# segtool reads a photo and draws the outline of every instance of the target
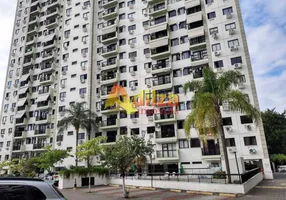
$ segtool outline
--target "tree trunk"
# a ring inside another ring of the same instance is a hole
[[[78,142],[78,138],[79,130],[76,130],[76,143],[75,156],[75,165],[77,168],[78,164],[78,159],[77,152]]]
[[[228,182],[231,183],[230,168],[229,164],[229,160],[227,151],[226,144],[225,136],[223,126],[222,120],[221,118],[219,125],[220,123],[219,127],[219,131],[220,135],[219,139],[220,147],[220,151],[222,159],[223,160],[225,160],[226,170],[226,174],[228,174]]]
[[[89,172],[88,176],[89,174],[89,187],[88,191],[90,194],[91,190],[91,177]]]
[[[125,172],[122,173],[123,183],[123,187],[122,185],[123,190],[124,198],[128,198],[129,196],[128,192],[126,191],[125,182]]]

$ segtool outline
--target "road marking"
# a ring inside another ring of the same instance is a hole
[[[187,195],[177,196],[175,196],[167,198],[163,198],[162,200],[172,200],[185,199],[190,198],[198,195],[188,194]]]
[[[270,189],[286,189],[286,187],[278,186],[256,186],[256,188]]]
[[[181,190],[173,189],[171,189],[170,192],[174,192],[181,193]]]
[[[206,195],[213,195],[213,193],[211,192],[206,192],[192,191],[186,191],[186,193],[193,194]]]
[[[228,197],[236,197],[236,194],[220,193],[219,192],[219,196]]]
[[[156,190],[156,188],[143,187],[139,187],[140,189],[149,190]]]
[[[158,190],[150,192],[147,193],[139,194],[133,197],[139,198],[138,197],[140,198],[141,197],[158,196],[156,195],[166,194],[166,191]],[[131,194],[132,196],[132,193]]]

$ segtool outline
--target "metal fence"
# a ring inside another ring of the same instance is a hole
[[[215,173],[209,174],[211,173],[174,173],[176,172],[170,173],[169,172],[163,173],[156,173],[158,172],[153,173],[149,172],[133,173],[127,172],[125,175],[125,179],[136,180],[148,180],[152,181],[154,180],[167,181],[188,182],[208,183],[217,184],[215,183],[222,184],[229,184],[229,178],[231,180],[230,184],[242,184],[244,183],[257,174],[261,172],[261,168],[257,168],[252,170],[251,170],[243,174],[233,174]],[[110,172],[109,175],[110,178],[122,178],[123,175],[119,173],[114,172]]]

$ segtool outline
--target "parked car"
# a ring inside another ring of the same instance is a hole
[[[286,165],[281,165],[279,166],[278,167],[278,172],[286,172]]]
[[[50,185],[50,184],[40,179],[28,178],[18,178],[20,177],[15,178],[15,177],[11,178],[5,177],[7,178],[0,178],[0,192],[1,200],[21,200],[25,199],[30,200],[66,200],[66,199],[63,195],[54,185]]]

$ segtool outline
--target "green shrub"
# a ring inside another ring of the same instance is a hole
[[[213,174],[213,179],[226,179],[226,175],[225,171],[218,171]]]
[[[104,176],[107,175],[109,170],[106,168],[91,166],[87,168],[88,167],[77,167],[71,166],[70,169],[67,169],[65,168],[60,171],[59,174],[65,178],[68,178],[75,175],[83,176],[87,176],[92,173],[96,174],[100,176]]]

